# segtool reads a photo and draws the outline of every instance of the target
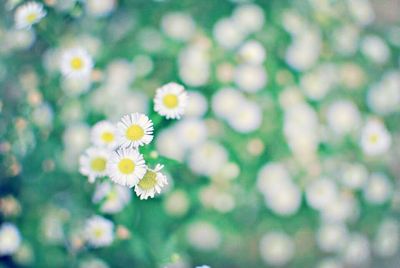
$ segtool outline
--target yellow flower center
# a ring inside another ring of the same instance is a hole
[[[31,13],[27,15],[26,18],[27,21],[32,24],[33,23],[35,22],[37,18],[37,14],[35,13]]]
[[[109,143],[113,142],[115,138],[113,133],[111,132],[104,132],[103,134],[102,132],[101,138],[105,143]]]
[[[106,159],[102,157],[97,157],[93,159],[92,159],[90,164],[91,164],[92,171],[93,170],[97,172],[103,172],[106,168]]]
[[[378,142],[379,136],[377,134],[374,134],[370,135],[369,139],[372,144],[376,144]]]
[[[126,138],[133,141],[137,141],[143,138],[144,134],[145,134],[143,129],[141,126],[137,125],[131,125],[126,131]]]
[[[135,164],[132,160],[128,158],[121,159],[118,165],[118,168],[121,173],[126,174],[131,174],[135,169]]]
[[[147,170],[146,174],[144,176],[139,182],[138,184],[140,188],[145,189],[143,190],[148,190],[154,188],[157,183],[156,174],[155,172]]]
[[[176,108],[178,105],[178,97],[174,94],[168,94],[164,96],[163,101],[164,104],[167,108],[172,109]]]
[[[82,59],[78,57],[75,57],[71,59],[70,64],[72,68],[72,69],[77,70],[83,69],[82,68],[84,64]]]
[[[103,229],[98,228],[94,230],[94,235],[96,238],[100,238],[102,237],[104,233]]]
[[[118,194],[115,190],[111,190],[108,194],[107,196],[107,200],[110,201],[115,201],[117,200]]]

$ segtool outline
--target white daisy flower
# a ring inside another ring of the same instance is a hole
[[[161,188],[167,184],[168,184],[168,182],[166,176],[160,172],[159,172],[163,167],[163,165],[157,164],[154,170],[148,168],[145,175],[143,177],[138,183],[135,187],[135,191],[138,197],[139,195],[140,199],[146,199],[149,197],[153,198],[155,194],[155,193],[159,193],[161,192]]]
[[[390,134],[385,127],[381,121],[375,120],[369,120],[364,127],[362,131],[361,140],[361,146],[363,151],[366,155],[373,156],[380,155],[388,151],[391,144],[391,138]]]
[[[122,147],[134,147],[136,148],[145,144],[149,144],[153,138],[153,123],[146,115],[139,113],[131,113],[133,114],[123,116],[117,124],[117,128],[119,137],[119,141]]]
[[[88,176],[89,182],[93,183],[97,177],[107,176],[107,165],[110,153],[109,151],[101,148],[91,147],[86,150],[79,160],[80,162],[80,173],[84,175]]]
[[[100,216],[93,216],[86,221],[84,233],[86,240],[91,246],[96,247],[100,247],[109,246],[113,242],[114,238],[113,230],[115,225],[109,220]]]
[[[92,141],[96,146],[103,147],[110,149],[114,149],[118,146],[116,129],[115,125],[108,121],[104,121],[97,122],[93,127],[91,133],[91,139]]]
[[[184,110],[186,106],[187,102],[187,94],[183,86],[176,83],[171,82],[157,89],[154,101],[155,105],[153,109],[161,115],[164,116],[168,119],[178,119],[184,114]]]
[[[64,76],[77,78],[86,77],[90,74],[93,67],[93,62],[91,57],[85,49],[81,48],[74,48],[64,51],[61,58],[60,65],[61,71]]]
[[[21,237],[19,231],[15,225],[11,223],[3,223],[0,228],[0,256],[9,255],[10,255],[16,252],[20,246],[21,242]]]
[[[42,18],[46,16],[46,12],[43,8],[43,4],[35,2],[31,1],[32,2],[28,2],[25,4],[20,6],[16,9],[15,16],[15,20],[16,28],[21,29],[25,28],[29,28],[34,24],[38,23]]]
[[[112,181],[123,186],[133,187],[137,184],[140,179],[142,179],[146,172],[145,162],[142,155],[134,148],[124,148],[118,150],[114,152],[110,158],[107,169],[110,177]]]

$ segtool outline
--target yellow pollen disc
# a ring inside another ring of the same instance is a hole
[[[83,69],[82,68],[84,64],[82,59],[78,57],[74,57],[70,62],[70,64],[72,68],[72,69],[77,70]]]
[[[101,238],[103,236],[103,232],[104,233],[102,229],[95,229],[94,232],[94,236],[97,238]]]
[[[113,201],[117,200],[118,194],[115,190],[113,190],[109,192],[107,196],[108,201]]]
[[[113,133],[111,132],[104,132],[103,134],[102,132],[101,138],[105,143],[109,143],[114,141],[115,138]]]
[[[142,179],[139,181],[138,186],[144,190],[148,190],[154,188],[156,185],[157,184],[156,173],[148,170]]]
[[[178,105],[178,97],[174,94],[168,94],[164,96],[163,101],[164,104],[167,108],[172,109],[176,108]]]
[[[37,14],[33,13],[30,13],[32,14],[28,14],[26,17],[26,20],[30,23],[36,22],[35,21],[37,18]]]
[[[119,161],[118,168],[121,173],[126,174],[131,174],[135,169],[135,164],[131,159],[125,158]]]
[[[92,159],[90,164],[92,169],[93,170],[97,172],[101,172],[105,171],[106,167],[106,159],[102,157],[97,157],[93,159]]]
[[[144,133],[145,135],[143,128],[138,125],[131,125],[126,131],[126,138],[133,141],[137,141],[144,137]]]
[[[374,144],[378,142],[379,136],[376,134],[372,134],[369,138],[370,142]]]

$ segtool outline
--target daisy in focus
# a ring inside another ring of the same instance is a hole
[[[154,110],[160,114],[160,115],[164,116],[168,119],[179,119],[184,113],[185,108],[187,103],[187,94],[183,86],[176,83],[171,82],[157,89],[155,98],[154,99]]]
[[[81,48],[73,48],[67,50],[62,54],[60,66],[62,74],[67,77],[79,78],[88,76],[91,72],[93,67],[93,62],[91,57],[85,49]]]
[[[114,239],[113,228],[114,230],[114,224],[109,220],[100,216],[94,216],[89,218],[86,222],[84,233],[86,240],[91,246],[96,247],[102,247],[110,245]]]
[[[92,141],[96,146],[103,147],[110,149],[115,149],[118,145],[117,140],[116,127],[111,122],[107,121],[104,120],[97,123],[96,123],[92,129],[91,134],[91,139]]]
[[[21,29],[29,29],[32,25],[37,23],[43,18],[46,16],[46,12],[43,8],[43,5],[39,3],[35,2],[31,1],[33,2],[28,2],[23,5],[19,6],[16,10],[15,15],[15,22],[16,28]]]
[[[390,134],[385,127],[381,121],[375,120],[369,120],[364,127],[362,131],[361,140],[361,146],[363,151],[366,155],[373,156],[379,155],[387,152],[391,144],[391,138]]]
[[[126,115],[121,118],[120,122],[117,123],[117,127],[119,136],[119,140],[122,147],[134,147],[136,148],[145,144],[149,144],[153,138],[153,123],[146,115],[138,113],[132,113],[134,114]]]
[[[124,149],[119,149],[113,153],[109,160],[108,171],[110,177],[112,181],[123,186],[133,187],[142,179],[146,172],[145,162],[142,155],[135,149],[131,148],[126,148]]]
[[[109,153],[107,150],[100,148],[92,147],[87,149],[83,155],[79,158],[80,166],[80,173],[87,176],[90,183],[93,183],[97,177],[102,177],[107,175],[107,164],[109,157]]]
[[[157,164],[154,170],[148,168],[145,174],[135,187],[135,191],[138,197],[139,195],[140,199],[146,199],[149,197],[153,198],[155,194],[156,193],[160,193],[162,187],[168,184],[168,182],[166,176],[159,171],[163,168],[163,165]]]

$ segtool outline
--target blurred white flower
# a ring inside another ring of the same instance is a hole
[[[103,17],[108,15],[116,8],[116,4],[117,4],[116,0],[103,0],[99,1],[95,0],[86,0],[85,2],[86,6],[86,10],[89,15],[96,17]]]
[[[361,49],[362,53],[374,63],[381,64],[385,64],[388,60],[390,55],[390,51],[388,47],[385,42],[380,37],[372,35],[368,35],[363,38],[361,42]]]
[[[88,77],[92,70],[93,66],[93,62],[91,57],[85,49],[81,48],[71,48],[73,49],[68,49],[63,52],[61,57],[60,64],[60,68],[63,75],[67,77],[75,77],[73,78],[82,77]]]
[[[107,167],[107,171],[109,176],[112,181],[118,184],[123,186],[127,186],[131,188],[136,185],[139,181],[146,174],[146,169],[145,162],[142,155],[134,148],[128,148],[124,149],[119,149],[111,154]]]
[[[312,71],[302,76],[300,81],[301,87],[304,92],[306,96],[312,100],[318,101],[323,99],[329,92],[334,85],[337,80],[338,80],[335,66],[331,64],[324,64],[319,66]]]
[[[86,76],[73,77],[75,76],[69,76],[63,77],[62,81],[61,82],[61,87],[63,91],[67,96],[74,97],[78,96],[89,91],[91,84],[91,80],[89,75],[84,75]]]
[[[64,148],[69,152],[73,153],[74,154],[80,154],[89,143],[90,129],[88,125],[87,124],[79,123],[75,123],[66,127],[65,132],[64,130],[63,136]]]
[[[295,35],[304,31],[308,28],[307,27],[306,19],[292,9],[291,9],[284,11],[282,17],[282,23],[285,30],[293,35]]]
[[[356,52],[358,44],[359,36],[359,29],[355,26],[348,24],[350,25],[345,25],[338,29],[334,31],[333,36],[335,44],[334,49],[340,54],[345,55],[347,56],[352,55]]]
[[[51,127],[54,117],[54,113],[49,103],[45,102],[40,105],[33,110],[32,117],[33,122],[40,127]]]
[[[161,193],[161,188],[168,184],[168,181],[165,175],[160,172],[163,167],[163,165],[157,164],[155,168],[156,169],[151,169],[147,168],[147,170],[145,174],[139,181],[136,185],[135,187],[135,191],[138,197],[139,195],[140,199],[147,199],[148,197],[153,198],[156,193]]]
[[[17,8],[15,12],[15,20],[16,28],[21,29],[25,28],[29,28],[34,24],[38,23],[41,20],[46,16],[46,12],[44,9],[42,4],[37,2],[31,1],[26,3],[25,3]]]
[[[100,184],[96,185],[96,188],[92,199],[95,204],[101,203],[100,210],[104,213],[108,213],[112,214],[120,212],[127,205],[131,199],[131,189],[115,184],[113,184],[108,181],[105,181]]]
[[[216,91],[212,98],[212,109],[215,114],[219,117],[226,119],[231,117],[231,115],[235,114],[237,111],[237,106],[238,108],[241,103],[243,103],[244,97],[241,92],[235,89],[231,88],[223,88]]]
[[[285,59],[288,64],[295,69],[300,71],[304,71],[311,68],[317,61],[320,55],[321,47],[322,47],[320,33],[312,29],[308,29],[303,32],[296,35],[291,45],[287,48]]]
[[[89,147],[79,159],[80,165],[80,173],[88,177],[89,183],[93,183],[97,177],[102,177],[107,175],[107,166],[110,155],[109,151],[101,148]]]
[[[183,86],[176,83],[169,83],[157,89],[155,98],[154,99],[154,110],[160,114],[160,115],[164,116],[168,119],[179,119],[184,114],[185,108],[187,104],[188,99],[187,94]]]
[[[91,139],[92,143],[96,145],[96,146],[103,147],[110,149],[114,149],[118,146],[117,139],[116,129],[115,125],[108,121],[104,120],[100,121],[93,126],[91,132]]]
[[[313,208],[318,210],[323,209],[330,204],[337,198],[338,194],[337,186],[333,180],[326,178],[322,178],[311,182],[306,188],[306,199],[308,204]]]
[[[234,80],[237,86],[244,91],[249,92],[257,92],[261,90],[266,87],[267,81],[267,74],[265,70],[261,65],[246,64],[242,64],[236,67],[234,76]]]
[[[118,141],[122,147],[132,147],[137,148],[146,144],[148,144],[152,141],[153,137],[153,123],[145,114],[137,113],[133,113],[128,115],[123,116],[117,124]]]
[[[349,10],[353,17],[359,25],[364,26],[369,24],[374,21],[375,17],[374,11],[371,5],[369,0],[349,0],[345,2],[349,3],[348,4]]]
[[[363,187],[367,181],[368,177],[368,171],[364,165],[359,163],[346,163],[342,169],[341,175],[340,179],[342,184],[351,189],[359,189]]]
[[[284,133],[287,141],[292,151],[298,159],[299,161],[304,162],[311,160],[315,157],[320,139],[318,131],[319,125],[317,115],[313,108],[304,102],[300,102],[290,106],[285,110],[284,125]]]
[[[316,268],[343,268],[343,266],[341,262],[337,259],[332,257],[327,257],[318,262]]]
[[[239,104],[240,109],[236,109],[235,113],[230,114],[228,118],[228,122],[231,127],[237,131],[241,133],[248,133],[257,130],[261,126],[262,120],[262,109],[254,102],[244,100]]]
[[[116,59],[118,60],[113,60],[107,67],[107,79],[106,83],[112,87],[115,90],[128,88],[130,85],[135,79],[136,70],[141,68],[141,66],[138,68],[135,67],[134,64],[126,60],[122,59]]]
[[[197,174],[201,175],[210,176],[218,172],[220,167],[226,163],[228,159],[228,154],[225,148],[221,145],[213,141],[207,141],[193,148],[188,160],[189,167]]]
[[[339,252],[346,245],[346,241],[348,236],[348,232],[344,224],[338,223],[323,223],[319,228],[316,234],[316,239],[318,247],[322,250],[326,252]]]
[[[21,238],[20,233],[16,226],[14,224],[5,222],[1,224],[0,229],[0,256],[9,255],[11,255],[15,253],[19,248],[21,244]]]
[[[188,91],[188,102],[185,113],[184,117],[200,117],[204,116],[208,109],[208,104],[206,99],[203,94],[200,93],[195,91]]]
[[[355,233],[350,235],[349,239],[348,239],[342,254],[343,255],[343,259],[346,264],[351,267],[363,267],[368,264],[370,257],[370,247],[368,239],[364,235],[357,233]]]
[[[262,236],[259,246],[260,254],[265,263],[269,265],[278,266],[284,266],[288,264],[292,259],[294,255],[295,251],[295,247],[294,243],[290,237],[286,234],[282,232],[275,231],[273,232],[269,232]]]
[[[293,215],[297,212],[301,204],[301,193],[298,187],[293,183],[289,173],[285,166],[280,163],[268,163],[262,167],[258,173],[257,182],[257,186],[259,190],[264,196],[266,206],[276,213],[283,216]]]
[[[386,175],[382,173],[372,173],[370,176],[368,181],[364,188],[364,196],[367,202],[373,204],[381,204],[387,201],[390,197],[392,193],[392,187],[393,187],[390,181]]]
[[[224,18],[217,21],[218,22],[214,25],[213,34],[213,35],[218,44],[224,48],[230,50],[235,48],[238,47],[243,40],[245,36],[245,35],[235,21],[229,18]]]
[[[344,100],[337,100],[330,105],[327,112],[327,119],[329,127],[336,133],[341,135],[346,134],[358,129],[360,125],[361,121],[361,116],[359,111],[356,105],[352,101]]]
[[[185,191],[181,190],[174,190],[165,197],[164,202],[164,209],[166,210],[167,214],[174,216],[181,216],[185,214],[188,210],[190,205],[190,201],[188,195]]]
[[[398,252],[400,240],[400,231],[399,222],[394,219],[389,218],[383,220],[379,227],[376,235],[373,242],[373,248],[375,253],[381,257],[387,257],[394,256]]]
[[[92,259],[87,259],[83,261],[80,263],[79,268],[109,268],[108,264],[103,261],[103,260],[95,258],[90,258]]]
[[[198,222],[191,223],[188,227],[186,234],[189,244],[198,249],[206,251],[214,250],[218,248],[221,242],[221,236],[219,230],[215,226],[210,223],[203,221],[196,221]]]
[[[149,74],[153,71],[154,67],[154,64],[152,58],[147,55],[138,55],[134,57],[133,62],[137,76],[142,77],[143,77]]]
[[[378,114],[383,115],[387,115],[394,112],[399,110],[400,104],[400,72],[396,71],[389,71],[385,73],[383,79],[379,83],[372,86],[369,90],[367,96],[367,103],[371,110]]]
[[[251,64],[262,64],[266,58],[266,54],[265,50],[263,46],[260,42],[253,40],[249,40],[241,46],[238,53],[241,59],[245,62]]]
[[[164,15],[161,22],[162,30],[170,37],[177,40],[181,41],[185,41],[190,39],[195,32],[195,24],[191,16],[187,14],[179,12],[171,12]]]
[[[109,220],[103,217],[97,215],[87,219],[84,230],[84,236],[86,240],[91,246],[96,247],[105,247],[111,245],[114,239],[114,223]]]
[[[236,24],[240,29],[242,31],[248,34],[253,32],[260,31],[264,25],[265,19],[264,12],[260,6],[253,4],[245,4],[243,5],[239,5],[234,11],[232,17]]]
[[[186,149],[190,149],[202,143],[206,140],[208,132],[207,128],[204,121],[196,119],[185,119],[178,122],[174,127],[176,128],[177,138],[182,144]]]
[[[385,153],[389,150],[391,143],[391,138],[390,134],[387,130],[382,122],[373,119],[369,119],[364,126],[361,133],[361,146],[364,153],[369,156],[374,156],[381,155]]]
[[[279,191],[275,191],[277,192],[269,191],[265,196],[265,202],[266,206],[270,208],[276,214],[284,216],[288,216],[295,215],[298,211],[301,205],[301,194],[300,190],[297,185],[288,182],[279,183],[273,187]]]
[[[157,137],[156,138],[156,148],[160,155],[174,159],[178,161],[183,161],[185,150],[182,143],[176,138],[178,134],[177,133],[175,128],[167,128],[158,133]]]
[[[347,194],[343,192],[334,200],[330,203],[321,211],[322,215],[322,219],[323,219],[327,222],[343,222],[347,221],[351,219],[356,220],[359,214],[359,209],[357,201],[352,195]]]
[[[208,47],[201,44],[194,43],[183,49],[181,51],[178,58],[179,72],[180,77],[187,85],[195,87],[201,86],[207,83],[209,79],[210,75],[210,61],[209,56]]]

